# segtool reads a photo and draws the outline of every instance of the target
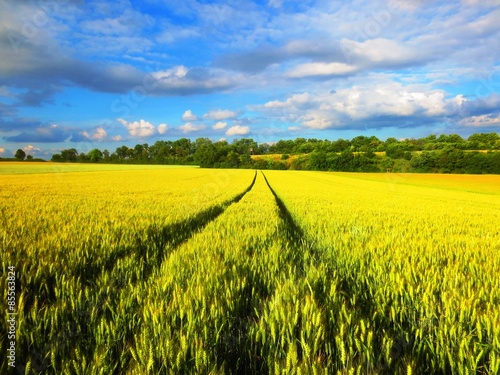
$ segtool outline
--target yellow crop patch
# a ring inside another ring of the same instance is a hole
[[[51,172],[28,164],[0,176],[0,240],[3,275],[0,285],[5,297],[0,302],[0,310],[13,313],[0,323],[9,341],[4,353],[13,348],[21,372],[62,374],[95,373],[149,374],[330,373],[496,373],[500,372],[500,211],[499,176],[372,174],[276,171],[224,170],[130,166],[97,167]],[[8,362],[3,360],[0,372],[7,372]]]

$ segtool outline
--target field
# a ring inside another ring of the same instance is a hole
[[[42,168],[25,164],[0,164],[0,233],[2,272],[0,309],[8,311],[8,267],[15,267],[16,374],[47,374],[387,374],[499,374],[500,365],[500,176],[375,174],[280,171],[223,170],[137,166],[105,166],[58,170],[48,163]],[[0,327],[2,359],[0,373],[8,373],[8,322],[3,318]]]

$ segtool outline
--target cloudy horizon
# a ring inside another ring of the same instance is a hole
[[[358,135],[374,135],[380,138],[417,138],[433,134],[459,134],[465,137],[476,132],[500,132],[500,12],[500,1],[460,0],[454,2],[394,0],[332,2],[312,0],[298,3],[284,0],[254,1],[144,1],[22,0],[3,0],[0,8],[0,157],[11,157],[17,148],[29,150],[32,155],[45,158],[68,147],[87,153],[92,148],[114,150],[121,146],[175,139],[207,137],[213,140],[250,137],[260,143],[300,137],[326,139],[352,138]]]

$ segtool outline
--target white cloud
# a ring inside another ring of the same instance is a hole
[[[306,104],[312,102],[313,98],[310,94],[306,92],[307,93],[295,94],[291,96],[291,97],[284,101],[275,100],[265,103],[264,107],[269,109],[278,108],[287,108],[291,106],[296,107],[302,104]]]
[[[0,154],[6,153],[4,152],[6,151],[5,148],[1,147],[0,147]]]
[[[96,129],[96,130],[92,136],[92,138],[98,141],[101,141],[106,139],[107,137],[107,132],[102,128],[100,127]]]
[[[162,135],[166,133],[169,127],[168,124],[163,123],[158,125],[158,128],[152,123],[142,119],[138,121],[129,122],[120,118],[116,120],[128,129],[128,131],[131,136],[141,138],[146,138],[158,134]],[[118,141],[122,140],[121,136],[116,136],[111,139]],[[94,136],[95,139],[95,133]]]
[[[199,120],[198,119],[198,117],[190,110],[186,110],[182,116],[182,120],[186,122],[195,121]]]
[[[245,135],[249,133],[250,132],[250,128],[248,126],[244,126],[236,125],[231,127],[224,133],[228,136],[241,135]]]
[[[450,115],[450,104],[460,103],[460,98],[446,99],[444,91],[427,89],[419,85],[410,85],[406,86],[392,81],[385,81],[372,84],[358,85],[351,87],[323,93],[307,93],[295,94],[282,101],[277,100],[268,102],[260,107],[263,112],[283,122],[296,123],[304,127],[316,129],[355,127],[365,126],[373,120],[376,127],[395,125],[390,122],[400,118],[400,125],[404,124],[405,119],[417,118],[424,119],[439,118]]]
[[[153,72],[143,83],[142,87],[145,87],[148,92],[155,95],[187,95],[195,93],[206,93],[214,91],[220,91],[234,86],[241,83],[243,79],[241,74],[236,74],[219,69],[195,68],[190,69],[185,66],[181,65],[165,70]]]
[[[123,141],[123,137],[120,135],[115,135],[117,136],[113,136],[112,139],[112,140],[117,142],[122,141]]]
[[[486,127],[500,127],[500,115],[487,114],[489,115],[470,116],[471,117],[460,120],[460,125],[467,127],[475,127],[479,128]]]
[[[37,151],[41,151],[41,149],[37,147],[32,146],[34,145],[29,144],[29,145],[23,148],[24,151],[28,153],[36,153]]]
[[[162,135],[166,133],[168,129],[168,125],[166,124],[160,124],[157,129],[159,134],[161,134]]]
[[[223,129],[226,128],[227,124],[227,122],[222,122],[221,121],[217,122],[213,127],[212,125],[212,129],[217,130]]]
[[[232,119],[236,118],[238,115],[236,112],[228,110],[223,110],[217,109],[219,110],[213,110],[202,116],[205,118],[218,121]]]
[[[126,127],[130,135],[134,137],[144,138],[149,137],[155,134],[156,130],[155,126],[151,123],[142,119],[138,121],[129,122],[120,118],[116,120]]]
[[[250,2],[223,3],[203,2],[164,2],[173,15],[194,21],[187,26],[165,20],[155,26],[156,36],[148,41],[146,36],[153,20],[135,13],[128,0],[113,8],[99,2],[100,11],[75,19],[74,0],[59,10],[58,17],[49,17],[45,26],[30,30],[29,43],[21,43],[8,59],[0,59],[0,95],[13,98],[1,111],[14,110],[14,97],[29,92],[42,93],[39,88],[54,84],[62,90],[68,86],[84,87],[97,95],[103,92],[117,93],[114,108],[131,109],[122,99],[132,98],[135,104],[146,97],[177,96],[223,92],[237,86],[239,95],[254,103],[269,101],[259,110],[268,112],[274,119],[288,122],[282,129],[290,125],[317,127],[348,127],[352,121],[359,125],[363,120],[369,128],[374,117],[380,124],[384,117],[431,117],[447,116],[451,98],[445,91],[395,85],[387,91],[370,81],[374,69],[392,74],[395,81],[408,83],[429,82],[425,77],[444,71],[448,82],[433,82],[434,86],[473,97],[483,97],[498,91],[497,78],[477,95],[474,85],[486,80],[498,65],[500,54],[498,47],[500,9],[486,9],[499,4],[498,0],[462,0],[458,2],[438,2],[427,0],[378,0],[374,2],[358,2],[334,6],[329,2],[303,3],[297,8],[282,0],[265,0],[270,7],[286,6],[282,13]],[[5,24],[3,38],[8,41],[8,34],[23,36],[26,15],[37,14],[37,7],[25,1],[0,2],[0,24]],[[248,125],[234,122],[241,114],[228,110],[212,111],[203,116],[203,110],[193,104],[195,115],[183,117],[184,122],[195,123],[202,117],[205,123],[221,135],[232,125]],[[201,35],[224,64],[212,64],[213,56],[206,54],[197,55],[186,65],[171,66],[168,62],[183,60],[179,53],[192,56],[199,45],[183,39]],[[128,132],[138,137],[164,133],[166,127],[148,127],[126,123]],[[493,121],[492,118],[469,117],[486,113],[472,109],[462,116],[474,123]],[[116,64],[121,55],[140,60],[140,64]],[[171,48],[150,50],[159,41],[176,44]],[[307,93],[268,99],[272,93],[296,93],[302,91]],[[89,129],[87,135],[91,139],[105,139],[104,135]],[[75,55],[70,47],[76,39],[83,54]],[[48,137],[55,129],[43,128],[36,132]],[[286,78],[313,77],[310,81],[287,80]],[[18,107],[19,117],[26,117],[26,109]],[[468,107],[457,98],[455,108]],[[103,58],[89,64],[98,54]],[[333,87],[338,93],[328,93]],[[131,119],[122,114],[115,116]],[[219,102],[219,106],[232,106]],[[214,102],[208,95],[207,102]]]
[[[422,50],[416,51],[411,48],[401,45],[397,41],[381,38],[369,39],[363,42],[359,42],[345,38],[341,40],[341,48],[348,61],[352,61],[362,66],[368,67],[401,65],[413,63],[421,58],[418,54],[422,55]]]
[[[344,75],[355,72],[359,69],[352,65],[341,63],[333,62],[335,63],[326,63],[319,62],[315,63],[309,63],[301,64],[290,70],[286,75],[286,76],[293,78],[297,78],[311,76],[325,76]]]
[[[188,123],[185,124],[181,126],[179,126],[179,129],[184,133],[194,132],[202,130],[206,128],[206,126],[202,124],[199,124],[199,125],[188,122]]]
[[[176,66],[170,69],[165,70],[161,71],[154,72],[153,71],[152,76],[158,80],[166,80],[172,78],[182,78],[186,76],[189,70],[188,68],[182,65],[179,66]]]

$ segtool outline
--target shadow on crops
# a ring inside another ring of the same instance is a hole
[[[296,222],[282,200],[279,197],[270,185],[262,170],[261,172],[267,185],[274,197],[278,208],[278,214],[281,220],[280,227],[280,234],[284,240],[285,245],[288,249],[288,256],[284,260],[286,264],[291,264],[295,266],[298,273],[297,276],[303,276],[304,272],[304,253],[302,250],[307,242],[307,240],[304,232]]]
[[[18,355],[23,358],[32,358],[32,371],[48,371],[51,367],[51,361],[46,354],[56,351],[56,362],[70,358],[72,351],[77,347],[83,356],[91,358],[97,344],[89,327],[91,315],[95,322],[102,318],[107,321],[115,320],[116,308],[120,302],[121,291],[135,283],[147,280],[156,268],[160,267],[169,254],[219,216],[231,205],[240,201],[254,186],[256,179],[256,172],[251,183],[242,193],[225,202],[209,208],[183,221],[162,227],[155,225],[150,226],[145,232],[136,233],[135,244],[118,249],[103,260],[98,258],[99,251],[84,253],[82,261],[71,271],[77,290],[90,288],[98,301],[89,301],[75,310],[60,309],[58,314],[67,318],[57,326],[46,326],[35,335],[45,338],[38,343],[29,343],[21,338],[19,342]],[[30,318],[29,312],[36,299],[47,309],[53,309],[57,303],[54,290],[58,287],[56,278],[51,275],[42,275],[38,285],[31,284],[23,287],[34,291],[28,294],[31,298],[25,305],[26,326],[28,331],[35,331],[39,322]],[[134,272],[119,267],[118,260],[133,257]],[[112,284],[103,294],[98,281],[109,277]],[[116,328],[123,330],[122,335],[130,342],[134,333],[126,326]],[[135,305],[127,307],[118,314],[123,317],[131,314],[139,307]],[[124,350],[117,342],[115,347],[110,347],[107,351],[119,353]],[[18,370],[24,373],[24,365],[20,365]],[[92,316],[92,311],[98,316]]]
[[[265,359],[259,356],[260,352],[251,352],[253,341],[249,331],[251,326],[258,319],[257,314],[257,310],[262,310],[262,301],[266,300],[270,293],[264,281],[260,275],[246,265],[237,264],[237,276],[246,276],[248,281],[247,285],[236,294],[234,301],[234,309],[228,313],[229,318],[222,332],[220,340],[216,343],[217,361],[217,365],[224,369],[225,373],[230,374],[245,374],[270,373]]]

